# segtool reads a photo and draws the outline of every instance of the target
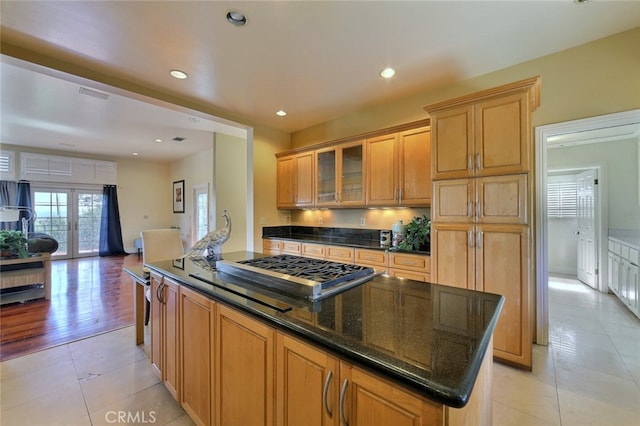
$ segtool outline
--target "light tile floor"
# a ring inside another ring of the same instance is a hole
[[[598,293],[573,280],[554,278],[550,284],[550,346],[534,346],[533,372],[526,372],[494,363],[494,426],[558,425],[569,426],[597,425],[640,426],[640,321],[622,307],[613,296]],[[57,425],[103,425],[124,424],[189,425],[193,423],[153,374],[144,348],[133,344],[134,327],[132,326],[0,363],[0,424],[4,426]]]

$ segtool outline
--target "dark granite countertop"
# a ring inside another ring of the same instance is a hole
[[[151,269],[216,300],[265,321],[277,329],[291,333],[316,345],[355,365],[368,369],[383,377],[401,384],[430,399],[454,407],[463,407],[468,400],[504,301],[503,297],[498,295],[378,275],[370,281],[332,297],[316,302],[293,298],[264,287],[258,282],[246,282],[185,259],[183,268],[175,267],[173,261],[157,262],[147,265]],[[265,256],[254,252],[236,252],[223,255],[224,259],[233,261]]]
[[[308,226],[272,226],[270,227],[263,227],[263,239],[276,239],[334,245],[379,250],[390,250],[390,246],[384,246],[380,244],[380,230],[365,229],[343,228],[314,227]],[[412,251],[396,250],[400,252],[429,255],[429,251]]]

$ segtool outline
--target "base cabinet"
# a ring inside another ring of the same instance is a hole
[[[341,389],[339,412],[342,424],[353,426],[360,425],[411,425],[415,426],[442,425],[444,413],[442,405],[432,404],[405,391],[346,363],[341,363],[340,369]]]
[[[180,288],[180,356],[181,364],[180,373],[181,405],[195,423],[199,425],[212,425],[212,416],[214,349],[215,303],[208,298],[184,287]]]
[[[610,238],[608,242],[609,247],[608,258],[608,286],[623,303],[633,313],[640,318],[640,286],[639,275],[640,251],[636,247],[622,243]]]
[[[178,294],[180,286],[174,281],[163,276],[151,274],[151,314],[150,318],[151,324],[151,361],[156,373],[162,380],[167,388],[174,398],[179,399],[179,356],[178,352],[179,346],[178,319],[179,321]]]
[[[309,426],[320,426],[339,425],[338,406],[339,361],[325,352],[303,343],[298,340],[278,332],[277,339],[277,424],[284,426],[304,425]]]
[[[310,343],[279,331],[258,320],[154,273],[151,277],[152,290],[157,297],[152,304],[156,328],[160,324],[159,332],[152,334],[152,362],[162,376],[165,385],[197,425],[281,425],[285,426],[394,425],[470,425],[491,424],[491,360],[486,354],[476,388],[467,406],[462,409],[453,409],[427,399],[349,363]],[[391,295],[399,309],[407,310],[430,308],[430,302],[413,296],[409,288],[404,288],[401,295]],[[406,360],[426,368],[432,361],[411,359],[411,354],[405,354]]]
[[[275,365],[275,331],[264,324],[223,305],[218,304],[217,332],[215,356],[216,364],[215,373],[216,425],[260,425],[267,426],[275,424],[274,401],[275,383],[274,379]]]

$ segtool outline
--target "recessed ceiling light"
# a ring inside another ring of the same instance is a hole
[[[226,16],[226,17],[228,21],[229,22],[235,26],[242,26],[246,25],[247,21],[247,17],[241,12],[237,11],[229,11]]]
[[[287,115],[287,112],[283,110],[279,110],[276,112],[276,116],[277,115],[281,117],[283,117]]]
[[[189,76],[186,73],[180,70],[175,69],[170,71],[170,75],[177,79],[185,79]]]
[[[156,143],[161,143],[162,141],[162,139],[158,139],[160,138],[156,139],[155,140]]]
[[[383,78],[388,79],[392,77],[396,74],[396,71],[392,68],[386,68],[380,72],[380,74]]]
[[[189,121],[196,123],[200,121],[200,119],[196,117],[189,117]]]
[[[140,154],[137,152],[133,152],[132,154],[133,156],[137,156]]]

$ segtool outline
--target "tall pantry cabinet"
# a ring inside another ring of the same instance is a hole
[[[536,77],[462,97],[424,107],[431,117],[433,198],[431,213],[431,253],[433,282],[448,285],[500,294],[505,297],[505,303],[494,334],[493,358],[531,369],[533,315],[532,298],[534,278],[532,209],[533,191],[533,152],[531,114],[539,105],[540,79]]]

